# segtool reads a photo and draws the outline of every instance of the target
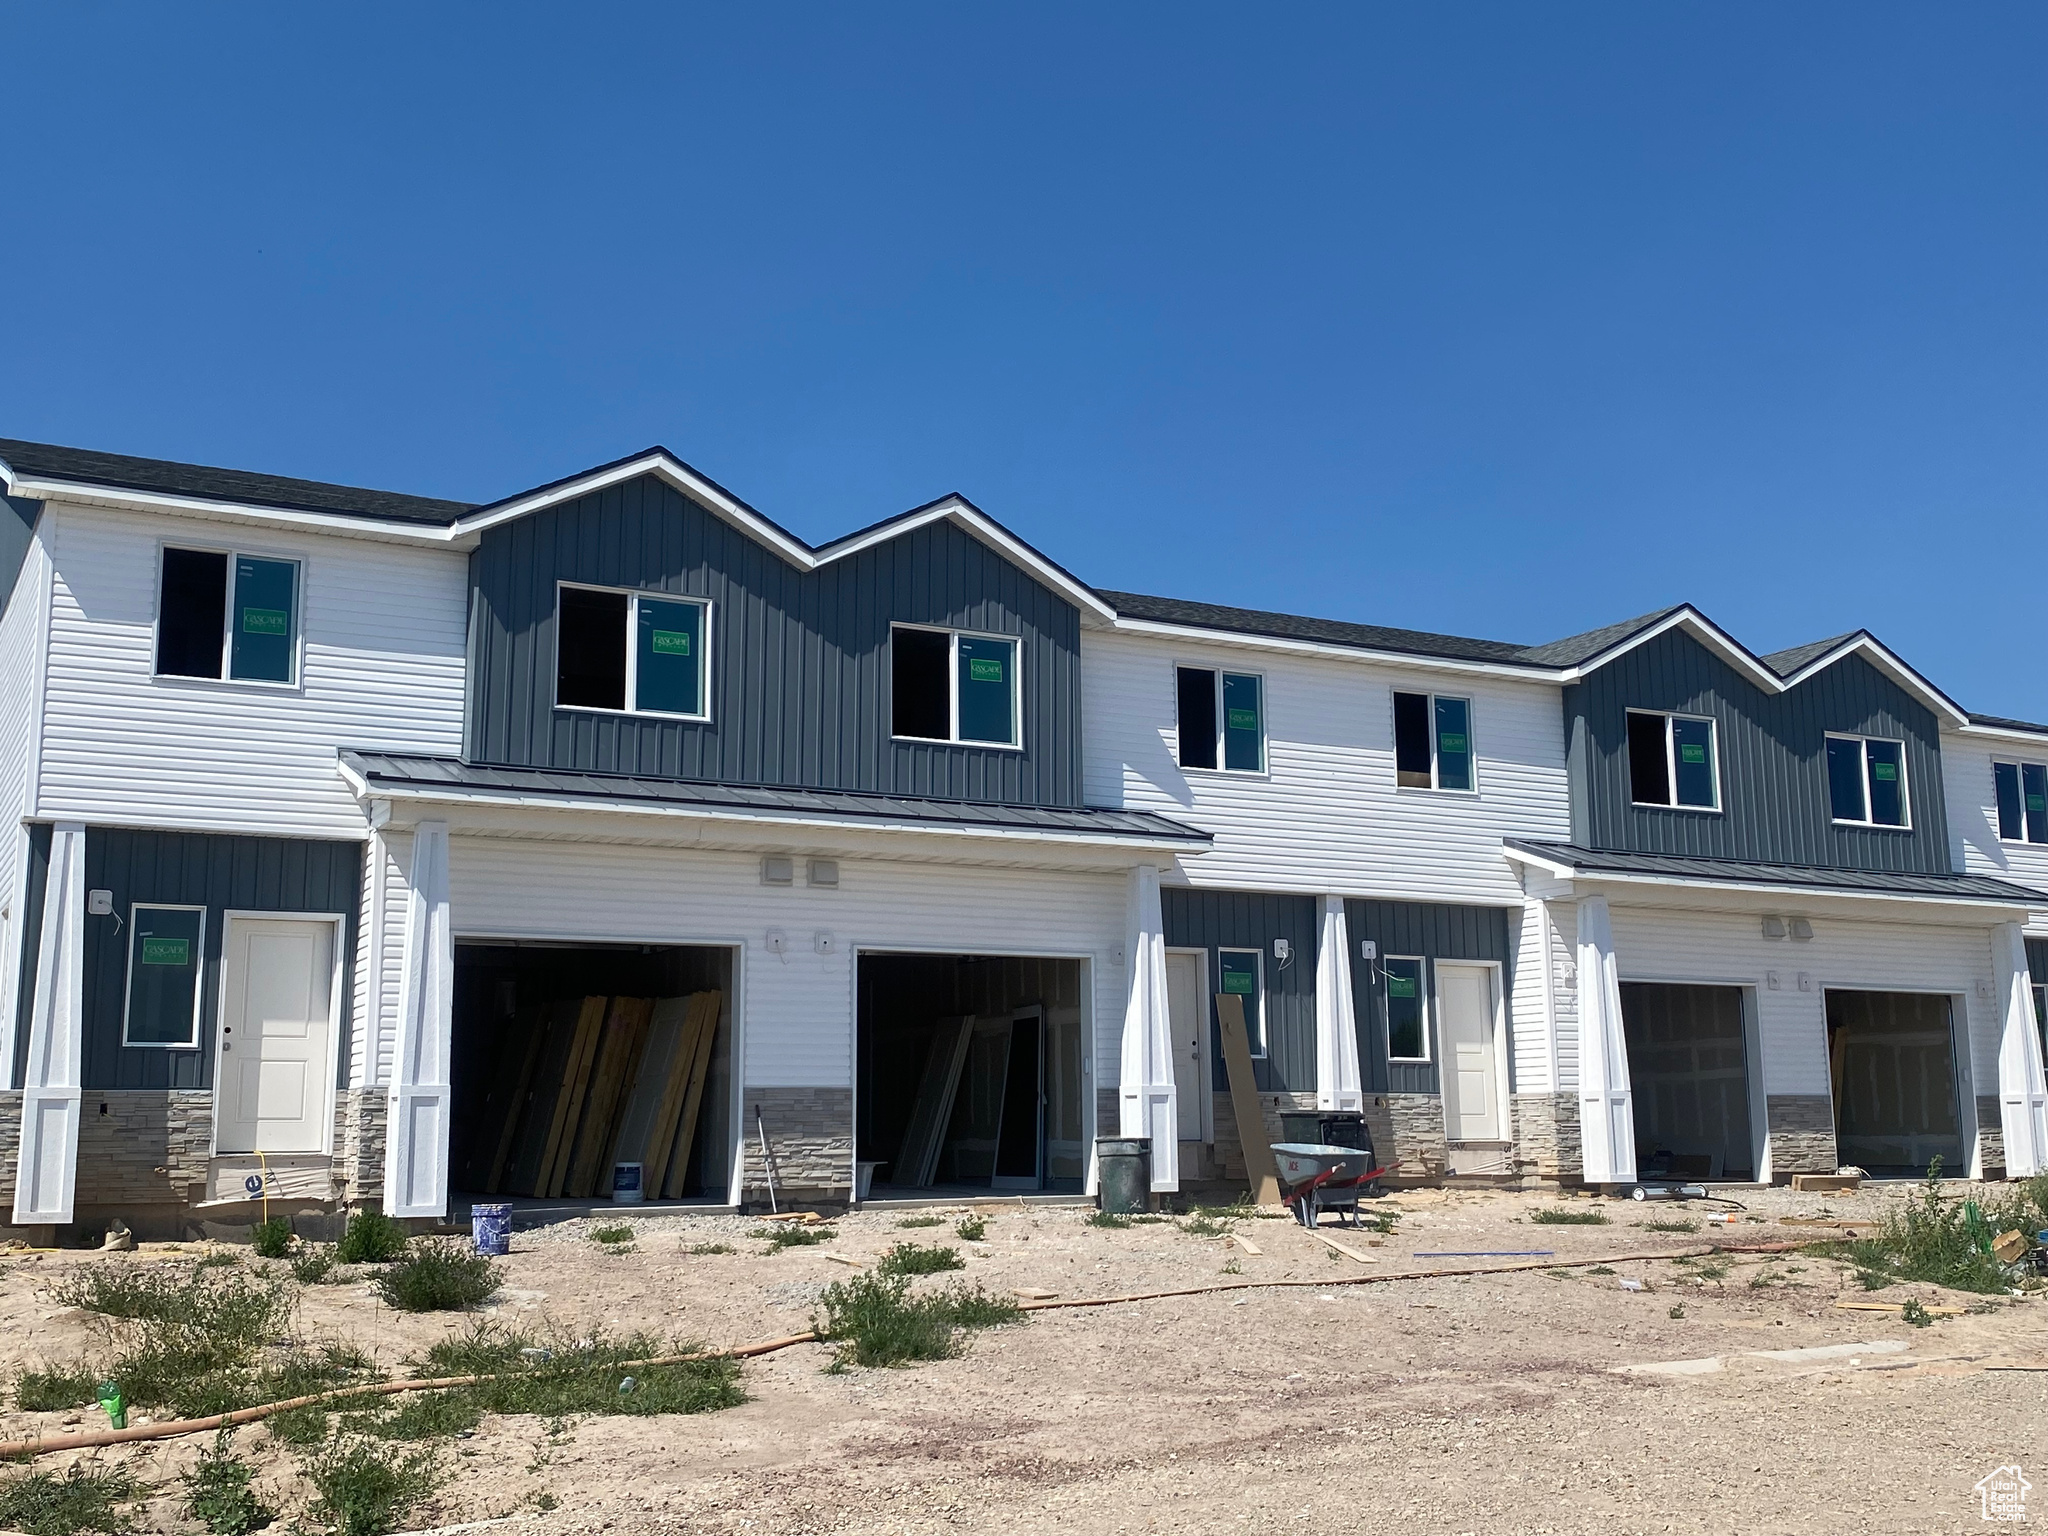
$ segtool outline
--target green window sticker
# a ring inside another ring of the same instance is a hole
[[[1704,764],[1706,760],[1706,750],[1703,745],[1695,744],[1686,744],[1681,746],[1680,753],[1680,760],[1685,763],[1696,764]]]
[[[969,675],[971,681],[978,682],[1001,683],[1004,679],[1003,661],[999,658],[985,657],[970,658]]]
[[[662,655],[689,656],[691,649],[691,636],[686,632],[655,629],[651,631],[651,649],[655,654]]]
[[[183,937],[166,937],[144,936],[141,943],[140,960],[145,965],[183,966],[190,965],[191,951],[191,939]]]
[[[1453,753],[1463,753],[1466,749],[1466,737],[1463,733],[1439,732],[1439,749],[1444,752]]]
[[[1871,764],[1873,778],[1880,781],[1895,781],[1898,775],[1897,766],[1891,763],[1876,761]]]
[[[1417,981],[1416,977],[1389,974],[1387,978],[1388,996],[1392,998],[1411,999],[1417,997]]]
[[[281,610],[245,607],[242,612],[242,628],[244,633],[256,635],[283,636],[289,633],[289,615]]]
[[[1256,730],[1258,726],[1257,711],[1249,709],[1232,709],[1227,712],[1227,727],[1234,730]]]
[[[1223,991],[1228,994],[1249,995],[1254,991],[1255,978],[1251,972],[1226,970],[1223,975]]]
[[[2026,798],[2026,808],[2031,811],[2041,811],[2048,810],[2048,796],[2036,794],[2028,794]]]

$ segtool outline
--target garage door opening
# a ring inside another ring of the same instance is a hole
[[[1086,1175],[1084,963],[1077,960],[958,955],[862,953],[858,965],[856,1158],[876,1165],[871,1198],[904,1198],[958,1191],[1080,1192]]]
[[[1625,983],[1620,988],[1633,1106],[1638,1168],[1642,1176],[1751,1181],[1757,1176],[1756,1132],[1752,1114],[1742,988],[1720,986]]]
[[[1957,1096],[1952,1001],[1946,994],[1829,990],[1825,995],[1838,1160],[1876,1175],[1924,1176],[1937,1157],[1946,1176],[1966,1176]]]
[[[726,1200],[731,1166],[731,950],[721,947],[478,942],[457,944],[452,1019],[450,1190],[474,1197],[609,1201],[617,1163],[641,1163],[641,1186],[646,1200]]]

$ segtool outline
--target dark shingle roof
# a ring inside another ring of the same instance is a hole
[[[1677,881],[1806,887],[1818,894],[1833,892],[1933,897],[2048,908],[2048,893],[1993,877],[1961,874],[1896,873],[1588,849],[1574,845],[1508,838],[1504,845],[1596,877],[1602,873],[1657,876]]]
[[[1530,664],[1523,645],[1313,618],[1099,589],[1098,594],[1124,617],[1279,638],[1305,640],[1359,648],[1493,663]]]
[[[1985,714],[1970,713],[1968,719],[1973,724],[1999,729],[2040,734],[2048,737],[2048,725]]]
[[[0,459],[22,474],[165,494],[232,501],[252,505],[446,526],[471,509],[473,504],[254,473],[0,438]]]
[[[1556,667],[1577,665],[1650,628],[1681,609],[1674,606],[1529,648],[1523,652],[1523,659],[1534,664]]]
[[[1760,658],[1765,665],[1782,677],[1789,677],[1821,656],[1851,640],[1862,631],[1853,631],[1844,634],[1765,655]]]
[[[728,811],[768,818],[828,819],[849,826],[914,822],[969,831],[1066,833],[1116,840],[1207,845],[1212,835],[1151,812],[1086,807],[1066,808],[991,804],[831,790],[686,781],[594,773],[467,764],[452,758],[344,750],[341,760],[375,788],[541,795],[603,805],[661,804],[710,812]]]

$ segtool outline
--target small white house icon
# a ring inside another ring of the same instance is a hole
[[[1996,1468],[1973,1485],[1980,1496],[1980,1515],[1984,1521],[2020,1521],[2026,1518],[2025,1501],[2032,1484],[2023,1476],[2019,1465],[2013,1464]]]

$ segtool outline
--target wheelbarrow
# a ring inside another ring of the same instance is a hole
[[[1357,1202],[1361,1193],[1370,1193],[1374,1182],[1398,1164],[1374,1167],[1372,1154],[1368,1150],[1306,1143],[1271,1144],[1283,1196],[1303,1226],[1314,1230],[1323,1210],[1345,1211],[1352,1226],[1358,1226]]]

